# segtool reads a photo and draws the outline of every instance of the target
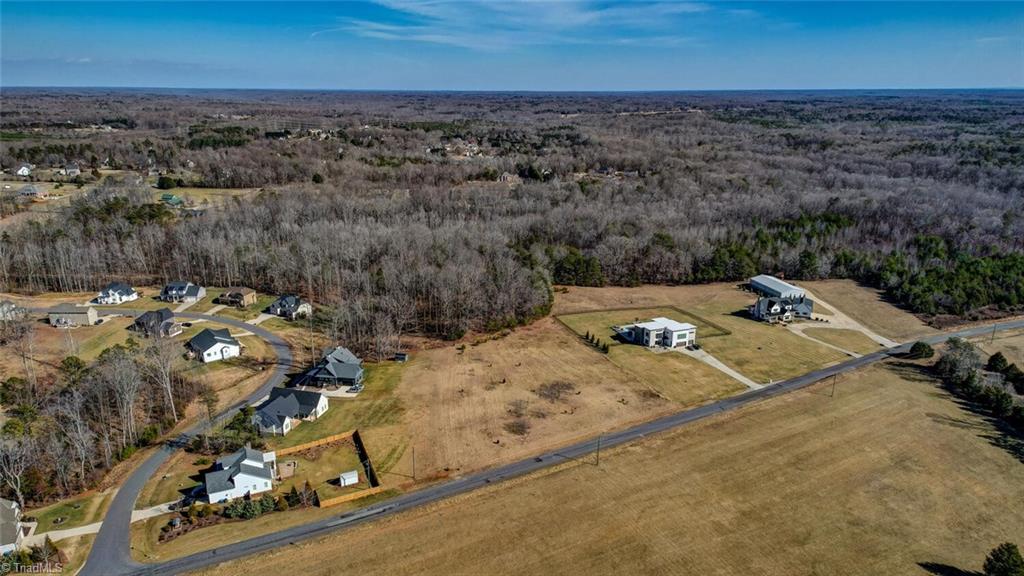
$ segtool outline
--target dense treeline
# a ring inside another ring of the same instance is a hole
[[[322,318],[329,331],[369,351],[387,354],[410,329],[454,338],[472,328],[491,328],[521,322],[547,310],[551,282],[584,285],[733,281],[764,271],[799,278],[850,277],[883,287],[896,299],[921,313],[969,315],[984,308],[1019,309],[1024,303],[1024,173],[1019,152],[1024,141],[1024,98],[1015,92],[870,95],[844,94],[638,95],[369,95],[304,93],[80,94],[15,92],[3,117],[5,133],[46,126],[47,161],[109,159],[108,166],[158,171],[184,185],[272,187],[254,198],[230,202],[195,218],[177,218],[150,206],[148,185],[112,179],[50,221],[7,229],[0,244],[0,280],[7,289],[93,290],[113,278],[146,283],[182,277],[213,285],[246,284],[267,291],[299,290],[332,312]],[[117,130],[87,133],[49,126],[46,112],[57,107],[78,126],[123,117]],[[46,141],[4,140],[0,163],[6,167]],[[88,142],[88,158],[61,156],[60,151]]]
[[[72,355],[60,362],[58,375],[52,379],[36,370],[33,364],[34,320],[26,319],[0,320],[0,336],[8,351],[19,355],[23,361],[25,377],[7,377],[0,385],[0,398],[7,417],[0,434],[0,494],[24,504],[39,504],[93,487],[112,466],[130,456],[138,448],[152,444],[178,421],[180,410],[201,394],[204,403],[216,405],[216,393],[181,374],[176,363],[181,353],[180,345],[169,339],[157,339],[139,343],[133,340],[107,349],[91,365]]]

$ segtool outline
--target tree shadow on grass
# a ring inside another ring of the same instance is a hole
[[[993,417],[985,406],[957,395],[955,391],[944,385],[932,374],[930,367],[910,362],[896,360],[883,365],[902,379],[915,382],[933,383],[963,411],[978,416],[980,420],[954,417],[931,413],[925,414],[932,420],[945,425],[976,431],[978,435],[992,445],[1005,451],[1024,464],[1024,430],[1017,430],[1000,418]]]
[[[918,565],[927,572],[936,576],[984,576],[979,572],[961,569],[957,567],[939,563],[929,562],[919,562]]]
[[[938,381],[930,374],[929,367],[911,362],[898,360],[884,363],[885,368],[894,373],[902,379],[914,382],[926,382],[935,383]]]

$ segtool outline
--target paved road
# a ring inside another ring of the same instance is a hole
[[[137,498],[143,487],[156,470],[192,436],[210,424],[204,420],[186,430],[174,441],[163,444],[140,465],[131,474],[119,488],[98,532],[86,563],[80,572],[81,576],[105,576],[118,573],[139,571],[143,566],[132,560],[130,553],[130,522]],[[277,358],[273,372],[267,382],[245,399],[230,407],[216,418],[217,423],[223,421],[248,404],[268,394],[271,388],[283,382],[289,370],[293,369],[291,351],[284,340],[270,331],[237,319],[187,312],[174,312],[174,317],[183,320],[204,320],[219,323],[250,332],[267,341],[271,346]],[[116,308],[108,312],[131,316],[141,315],[145,310],[126,308]]]
[[[591,458],[598,447],[608,448],[630,442],[755,402],[797,390],[829,377],[854,370],[893,355],[908,352],[911,342],[897,347],[856,358],[782,382],[697,408],[674,414],[621,431],[575,444],[556,451],[422,489],[349,513],[299,526],[158,564],[141,565],[126,558],[127,524],[120,525],[120,541],[112,543],[117,549],[116,555],[97,552],[95,547],[102,543],[98,540],[83,574],[125,575],[146,574],[179,574],[234,559],[288,545],[422,505],[434,502],[574,459]],[[973,337],[991,333],[995,330],[1024,329],[1024,319],[922,338],[928,343],[938,344],[951,337]],[[102,544],[110,546],[106,539]]]

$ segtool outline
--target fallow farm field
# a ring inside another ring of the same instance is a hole
[[[301,563],[309,576],[345,573],[404,574],[634,574],[890,575],[961,574],[977,569],[992,545],[1024,535],[1024,462],[998,445],[999,432],[985,419],[963,408],[916,365],[891,363],[866,369],[841,378],[833,393],[829,382],[601,454],[600,464],[577,462],[303,544],[220,565],[204,573],[225,576],[284,570]]]

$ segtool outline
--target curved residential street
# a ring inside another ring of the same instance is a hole
[[[177,438],[160,446],[140,464],[120,486],[101,525],[87,560],[79,574],[101,576],[118,573],[145,571],[143,566],[132,560],[130,552],[130,526],[135,503],[143,487],[156,470],[193,435],[203,430],[209,423],[202,421],[191,426]],[[182,311],[174,313],[174,317],[183,320],[201,320],[219,323],[251,333],[269,342],[276,356],[276,363],[268,380],[246,398],[233,405],[217,416],[216,421],[220,422],[232,416],[243,407],[268,394],[271,388],[283,382],[292,366],[292,355],[287,343],[279,336],[257,325],[226,317]],[[130,316],[138,316],[147,310],[119,308],[110,312]],[[46,312],[48,309],[30,309],[35,312]]]
[[[854,370],[894,355],[908,352],[911,341],[895,347],[858,357],[781,382],[696,408],[687,410],[600,437],[587,440],[547,453],[408,493],[358,510],[157,564],[140,564],[132,559],[130,553],[130,520],[136,499],[146,481],[166,459],[180,447],[180,441],[166,444],[139,466],[120,488],[108,512],[81,574],[88,576],[107,576],[135,574],[178,574],[248,555],[262,552],[359,524],[381,516],[395,513],[471,491],[490,484],[522,476],[567,460],[587,458],[599,447],[614,447],[756,402],[798,390],[826,378]],[[251,324],[226,318],[183,312],[175,315],[187,319],[202,319],[223,323],[250,331],[271,343],[279,356],[275,372],[268,382],[248,398],[221,414],[218,419],[226,418],[247,403],[268,393],[270,388],[283,381],[292,359],[286,343],[278,336]],[[973,337],[1003,330],[1024,329],[1024,319],[974,327],[920,339],[931,344],[939,344],[952,337]],[[194,425],[180,439],[198,431],[203,425]],[[142,312],[135,310],[120,310],[130,314]]]

